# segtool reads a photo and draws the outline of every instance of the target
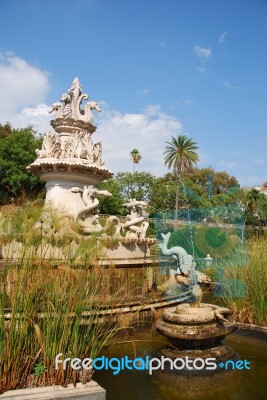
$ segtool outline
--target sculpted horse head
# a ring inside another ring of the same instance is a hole
[[[97,102],[95,101],[91,101],[87,103],[86,106],[92,110],[94,110],[100,112],[101,112],[101,110]]]
[[[61,103],[57,102],[53,103],[49,111],[49,113],[51,113],[55,111],[58,112],[62,110],[63,109],[63,105]]]

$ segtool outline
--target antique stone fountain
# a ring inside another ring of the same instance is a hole
[[[50,122],[55,131],[44,133],[42,148],[36,150],[37,159],[27,167],[28,171],[39,176],[41,180],[46,181],[46,194],[44,207],[41,217],[34,227],[43,239],[40,248],[34,249],[35,255],[41,259],[51,260],[57,265],[68,260],[62,252],[60,246],[54,245],[48,239],[52,237],[63,241],[70,237],[69,254],[75,254],[79,240],[87,239],[89,247],[91,238],[97,237],[103,248],[103,255],[99,261],[103,267],[111,265],[116,268],[116,280],[124,284],[126,280],[130,281],[129,292],[137,293],[140,302],[149,295],[155,296],[154,308],[175,304],[187,300],[191,297],[191,287],[180,285],[186,277],[184,269],[190,268],[194,260],[189,256],[178,254],[178,259],[183,260],[180,270],[171,275],[169,279],[159,273],[157,258],[151,257],[150,248],[157,240],[153,237],[147,237],[147,232],[149,225],[145,212],[146,202],[135,199],[129,199],[124,205],[128,212],[127,217],[110,216],[100,217],[98,208],[102,197],[113,195],[107,191],[98,189],[97,185],[101,182],[112,177],[113,173],[106,167],[102,157],[102,142],[93,143],[92,137],[97,128],[93,125],[93,111],[101,111],[97,102],[91,100],[82,107],[82,101],[88,99],[88,95],[83,93],[79,80],[75,78],[69,90],[61,96],[61,101],[53,104],[50,111],[56,113],[54,119]],[[23,244],[16,240],[12,245],[11,257],[13,261],[19,260],[23,251]],[[167,238],[164,238],[162,246],[165,246],[166,254],[174,256],[167,248]],[[208,278],[198,272],[198,279],[209,282]],[[10,245],[3,247],[3,258],[8,257],[6,248]],[[170,283],[176,289],[168,294]],[[57,213],[57,221],[51,217],[52,213]],[[164,262],[168,269],[168,259]],[[199,288],[196,284],[193,288]]]
[[[59,214],[62,222],[58,234],[69,235],[78,227],[79,234],[90,236],[97,233],[104,238],[110,237],[118,239],[117,245],[111,249],[107,249],[104,263],[110,260],[116,264],[126,258],[133,263],[149,263],[150,252],[149,247],[155,243],[155,239],[145,237],[149,224],[143,215],[147,204],[142,201],[131,199],[123,205],[128,209],[128,214],[123,224],[117,216],[109,216],[106,220],[104,225],[100,222],[98,209],[99,203],[98,196],[112,196],[108,191],[97,189],[97,185],[104,180],[112,177],[113,173],[106,167],[102,157],[102,142],[93,143],[92,136],[96,129],[93,123],[93,111],[101,111],[99,105],[94,101],[87,102],[82,109],[82,101],[88,99],[88,95],[83,93],[78,78],[75,78],[68,92],[63,94],[60,101],[53,104],[50,112],[56,112],[55,118],[50,122],[56,132],[47,132],[44,136],[42,150],[35,150],[38,158],[28,167],[28,171],[40,176],[40,179],[46,182],[46,193],[44,211],[46,215],[43,219],[42,232],[49,235],[55,228],[49,223],[48,210],[56,210]]]

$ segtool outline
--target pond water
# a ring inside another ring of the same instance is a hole
[[[267,341],[262,339],[245,336],[240,334],[234,333],[227,338],[224,342],[232,347],[239,356],[240,359],[247,359],[250,363],[250,370],[229,371],[220,373],[215,375],[197,377],[187,376],[184,382],[175,381],[175,379],[170,379],[170,374],[166,374],[160,375],[155,372],[151,375],[146,371],[130,371],[126,369],[122,371],[117,375],[113,375],[111,369],[106,371],[102,370],[96,372],[93,379],[106,389],[107,393],[107,400],[182,400],[186,399],[205,400],[258,400],[267,398]],[[127,355],[132,359],[139,357],[143,358],[147,355],[151,357],[157,356],[157,351],[164,346],[164,339],[159,335],[155,333],[150,339],[145,338],[134,341],[120,342],[109,347],[102,354],[109,358],[114,357],[123,357]]]

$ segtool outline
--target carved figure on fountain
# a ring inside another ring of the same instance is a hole
[[[105,168],[102,158],[102,144],[98,142],[94,144],[92,140],[92,135],[96,129],[93,125],[93,111],[102,111],[96,101],[87,102],[82,109],[82,101],[89,98],[87,94],[83,94],[79,79],[75,78],[69,90],[61,95],[61,101],[52,105],[50,112],[56,112],[55,117],[51,122],[54,132],[47,132],[43,138],[42,148],[36,150],[37,159],[26,169],[39,176],[46,182],[46,195],[45,206],[60,211],[76,222],[87,235],[91,231],[103,231],[98,219],[98,215],[94,207],[92,212],[82,210],[92,206],[98,201],[94,195],[100,194],[94,187],[102,181],[113,176],[112,172]],[[75,187],[79,189],[76,193],[71,190]]]
[[[170,231],[166,234],[161,234],[162,238],[163,238],[163,242],[159,244],[159,246],[164,256],[165,255],[169,255],[173,257],[173,258],[177,260],[177,269],[175,272],[179,275],[186,277],[194,281],[194,284],[199,283],[211,283],[210,278],[206,275],[196,270],[196,263],[193,257],[187,253],[185,249],[179,246],[175,246],[168,249],[168,244],[170,237]]]
[[[170,237],[170,231],[166,234],[161,234],[164,241],[158,245],[161,250],[163,255],[172,256],[177,262],[177,270],[171,269],[170,272],[170,278],[157,288],[160,292],[165,292],[168,290],[174,290],[178,284],[188,284],[191,288],[191,292],[192,304],[196,306],[201,303],[202,297],[202,291],[199,285],[199,283],[211,284],[211,279],[206,275],[201,272],[196,270],[196,263],[193,257],[187,253],[185,249],[179,246],[168,248],[168,244]]]
[[[145,210],[147,206],[147,203],[143,201],[138,201],[135,199],[130,199],[129,202],[123,204],[123,206],[127,208],[129,214],[126,217],[126,221],[123,226],[123,228],[126,232],[126,238],[145,238],[146,234],[149,224],[145,219],[143,215]]]
[[[119,218],[114,216],[108,217],[104,226],[100,224],[98,207],[99,203],[98,196],[111,196],[110,192],[98,190],[96,186],[102,181],[109,178],[113,175],[105,166],[102,157],[102,142],[93,143],[92,135],[96,129],[93,125],[93,111],[102,111],[96,101],[88,101],[82,108],[82,101],[88,99],[88,95],[82,92],[82,86],[76,77],[67,92],[62,94],[60,102],[53,103],[50,112],[55,112],[55,118],[50,122],[55,132],[48,132],[44,135],[42,149],[36,150],[37,158],[27,169],[42,178],[46,183],[46,193],[45,208],[59,210],[63,216],[76,223],[82,234],[88,235],[99,232],[103,237],[114,237],[121,239],[124,244],[137,243],[141,245],[152,244],[155,240],[151,238],[146,239],[146,234],[149,224],[145,218],[144,211],[147,205],[145,202],[132,199],[123,205],[129,210],[124,224]]]
[[[87,102],[83,108],[80,106],[83,100],[88,99],[88,95],[82,93],[82,88],[77,77],[75,78],[69,90],[61,96],[61,102],[57,102],[52,105],[50,112],[56,112],[55,118],[51,122],[52,128],[53,126],[56,132],[47,132],[44,136],[41,150],[36,150],[37,158],[27,169],[37,175],[40,175],[42,180],[48,181],[52,180],[53,173],[53,182],[60,179],[59,186],[63,182],[75,182],[79,176],[77,184],[81,188],[85,185],[95,185],[105,179],[112,177],[111,171],[104,167],[104,162],[102,159],[102,144],[99,142],[93,144],[91,136],[96,129],[93,125],[93,110],[100,112],[101,110],[97,102],[93,101]],[[55,193],[59,191],[55,188]]]
[[[87,100],[89,98],[87,94],[82,92],[82,87],[80,83],[78,78],[76,77],[73,82],[71,87],[67,93],[63,93],[61,97],[61,103],[57,102],[52,105],[50,112],[56,111],[57,113],[54,120],[50,123],[55,129],[60,126],[68,126],[85,127],[92,132],[96,129],[92,126],[93,121],[93,115],[92,110],[102,112],[97,102],[93,101],[87,102],[83,109],[81,106],[83,100]]]
[[[81,229],[83,233],[88,234],[98,232],[102,232],[103,228],[99,222],[98,208],[99,202],[96,196],[97,195],[111,196],[110,192],[103,190],[97,190],[93,185],[87,186],[89,187],[84,186],[83,191],[81,188],[77,187],[72,188],[71,191],[75,193],[80,193],[82,199],[85,205],[79,209],[76,221],[78,225]]]
[[[50,132],[46,132],[43,137],[43,141],[41,150],[37,149],[35,151],[38,158],[59,158],[61,154],[61,145],[58,136]]]

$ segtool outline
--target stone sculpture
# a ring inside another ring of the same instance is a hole
[[[88,99],[88,95],[82,93],[82,88],[77,77],[75,78],[70,89],[61,96],[61,101],[53,104],[51,108],[50,112],[56,112],[55,118],[50,122],[55,131],[46,133],[43,138],[42,148],[36,150],[37,159],[27,168],[30,172],[40,176],[42,180],[46,181],[46,200],[45,205],[53,208],[68,216],[78,223],[84,230],[100,231],[100,227],[94,215],[94,222],[90,221],[90,217],[82,212],[83,208],[93,206],[84,202],[84,198],[81,194],[85,187],[94,187],[103,180],[109,178],[114,174],[105,167],[102,158],[102,142],[92,143],[92,135],[96,129],[93,125],[93,110],[101,112],[99,105],[94,101],[87,102],[82,109],[82,100]],[[73,187],[80,188],[76,192],[72,190]],[[94,226],[89,228],[90,224]]]
[[[102,181],[113,176],[112,172],[107,169],[102,158],[102,142],[93,143],[92,136],[96,129],[93,123],[93,111],[102,111],[96,101],[89,101],[82,108],[82,100],[88,100],[88,95],[82,92],[82,87],[77,76],[68,91],[62,94],[60,102],[53,103],[50,112],[55,112],[55,118],[50,122],[55,132],[48,132],[44,135],[42,147],[36,151],[37,158],[27,169],[38,176],[46,182],[46,193],[45,208],[59,211],[66,221],[75,222],[80,229],[81,233],[87,235],[98,233],[105,237],[110,236],[124,239],[126,244],[135,241],[140,243],[146,239],[146,234],[149,224],[142,215],[147,203],[133,199],[124,205],[129,210],[124,224],[115,216],[108,217],[104,226],[100,225],[98,208],[99,202],[97,196],[110,196],[111,193],[95,188]],[[147,239],[148,243],[152,245],[153,239]],[[65,231],[68,224],[64,222]]]
[[[52,133],[48,132],[46,134],[45,132],[43,139],[42,148],[41,150],[37,149],[35,151],[39,159],[40,158],[59,158],[61,154],[62,151],[59,139],[57,135],[53,135]]]
[[[171,248],[168,248],[168,244],[170,236],[170,231],[166,234],[161,234],[163,241],[159,246],[164,256],[165,255],[169,255],[177,260],[177,270],[170,269],[170,278],[165,282],[162,285],[158,286],[158,290],[164,292],[171,289],[174,289],[177,284],[187,284],[191,286],[191,290],[192,304],[197,307],[198,307],[201,302],[202,298],[202,291],[198,283],[211,283],[211,279],[206,275],[196,270],[196,264],[192,256],[187,253],[185,249],[179,246],[175,246]]]
[[[93,115],[92,110],[97,110],[95,111],[102,112],[97,102],[91,101],[85,104],[84,109],[80,108],[82,101],[88,99],[88,94],[82,94],[82,86],[81,86],[78,78],[76,77],[73,82],[71,87],[68,91],[68,93],[63,93],[61,98],[61,102],[54,102],[49,112],[57,111],[55,119],[71,119],[83,121],[87,123],[93,123]]]
[[[160,354],[173,360],[179,358],[183,358],[189,355],[192,360],[197,360],[208,357],[215,357],[217,365],[229,359],[233,360],[236,356],[233,350],[222,342],[225,337],[234,331],[236,327],[234,322],[230,318],[233,313],[230,309],[211,304],[201,303],[198,308],[192,308],[190,304],[185,303],[164,310],[162,317],[157,322],[157,330],[168,339],[172,346],[161,349]],[[180,372],[183,373],[192,373],[192,367]],[[221,372],[219,365],[216,369]],[[201,370],[205,373],[207,371]]]
[[[165,235],[162,233],[163,242],[160,246],[163,254],[173,256],[177,261],[177,270],[173,271],[177,278],[187,279],[187,282],[181,282],[191,285],[191,298],[189,303],[181,304],[175,307],[165,309],[160,319],[158,319],[156,324],[158,332],[167,337],[172,346],[161,349],[160,354],[172,360],[189,356],[195,363],[202,358],[210,357],[214,357],[218,365],[228,359],[233,359],[235,355],[232,349],[222,343],[224,337],[234,331],[235,325],[229,317],[234,313],[230,309],[211,304],[202,303],[202,292],[198,282],[206,281],[210,283],[210,279],[203,274],[199,273],[195,268],[196,265],[192,257],[184,249],[179,246],[174,246],[168,250],[168,243],[170,236],[170,232]],[[191,367],[186,367],[180,374],[196,373]],[[173,377],[176,382],[180,382],[175,374]],[[200,369],[195,365],[195,369],[198,373]],[[215,365],[215,369],[221,369]],[[179,377],[180,371],[177,373]]]
[[[196,264],[192,256],[187,253],[185,249],[179,246],[175,246],[168,249],[168,244],[170,237],[171,233],[169,232],[166,234],[161,234],[162,238],[163,238],[163,242],[159,244],[161,250],[164,255],[170,255],[177,260],[177,268],[175,272],[176,274],[185,276],[191,279],[195,283],[211,283],[210,278],[206,275],[200,272],[195,269]]]
[[[92,164],[102,167],[104,164],[102,160],[102,144],[99,142],[93,145],[90,137],[96,128],[92,125],[93,119],[93,115],[92,110],[100,112],[101,110],[97,102],[93,101],[89,102],[81,109],[81,103],[83,99],[88,99],[88,94],[81,94],[81,86],[77,77],[75,78],[71,87],[68,92],[63,94],[60,102],[53,103],[50,112],[56,112],[55,119],[50,122],[57,132],[55,133],[48,132],[44,135],[42,149],[35,151],[39,159],[47,158],[60,159],[66,159],[75,158],[85,160]],[[36,169],[36,165],[32,164],[32,169]]]
[[[131,199],[127,202],[122,205],[127,208],[129,214],[126,217],[126,221],[123,225],[123,228],[126,232],[126,238],[145,238],[146,234],[149,224],[145,219],[143,213],[147,205],[147,203],[143,201],[138,201],[135,199]]]
[[[91,185],[87,187],[85,185],[83,189],[76,187],[72,188],[71,191],[75,193],[81,193],[81,196],[84,203],[84,207],[81,207],[78,213],[76,220],[83,233],[88,234],[98,232],[102,232],[103,228],[99,222],[98,208],[99,200],[95,197],[98,195],[111,196],[111,193],[105,190],[98,190],[93,186]]]

